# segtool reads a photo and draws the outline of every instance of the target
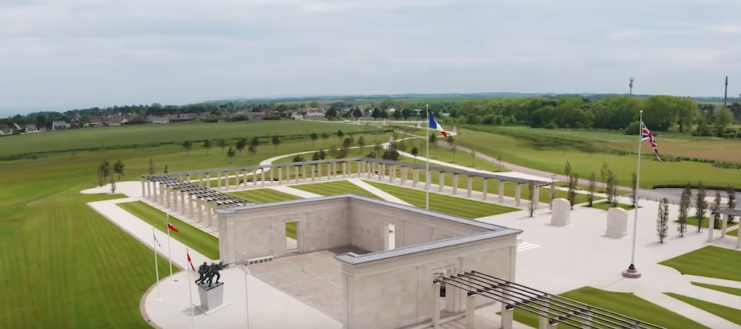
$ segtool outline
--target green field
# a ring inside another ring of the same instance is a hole
[[[698,226],[698,218],[695,216],[689,216],[688,218],[687,216],[686,224],[689,225],[694,226]],[[704,228],[708,228],[709,224],[712,220],[708,217],[704,217],[703,223],[702,226]],[[678,220],[674,220],[675,223],[678,223]]]
[[[429,193],[429,210],[449,214],[460,217],[472,219],[518,211],[519,209],[497,205],[489,203],[434,193]],[[425,208],[426,204],[426,199],[425,192],[419,190],[407,188],[370,181],[365,182],[404,201],[416,207]]]
[[[300,199],[302,198],[296,196],[274,190],[267,188],[262,189],[236,192],[229,193],[235,196],[247,200],[260,204],[294,200]],[[286,236],[291,238],[296,239],[296,222],[286,222]]]
[[[218,238],[217,238],[174,217],[170,217],[170,222],[180,232],[170,232],[171,238],[179,241],[212,260],[216,260],[220,259],[219,252]],[[140,201],[135,202],[119,203],[118,206],[151,225],[161,232],[160,238],[167,235],[167,215],[163,212],[150,206],[145,203]]]
[[[741,289],[722,286],[695,282],[691,282],[691,284],[697,286],[722,292],[738,296],[741,296]]]
[[[670,296],[693,306],[700,309],[720,317],[736,324],[741,325],[741,309],[725,306],[690,297],[672,293],[666,293],[666,295]]]
[[[597,203],[593,203],[593,208],[598,209],[604,210],[608,210],[612,208],[612,204],[607,202],[599,202]],[[621,208],[627,210],[631,210],[635,209],[634,205],[618,203],[616,207]],[[640,205],[639,208],[641,208]]]
[[[317,194],[324,196],[347,194],[354,194],[368,197],[376,199],[381,199],[378,196],[348,181],[336,181],[332,182],[319,183],[311,184],[290,186],[293,188],[300,190]]]
[[[313,132],[320,134],[325,131],[330,135],[334,135],[339,128],[345,132],[362,132],[368,130],[380,130],[376,125],[342,125],[323,122],[317,122],[286,120],[279,121],[218,123],[179,123],[155,125],[149,124],[112,127],[89,128],[60,131],[51,131],[40,133],[11,136],[0,138],[0,157],[18,154],[47,152],[74,149],[99,148],[113,147],[125,145],[147,145],[172,142],[180,143],[186,140],[229,139],[260,137],[272,135],[309,134]],[[198,149],[200,145],[193,145],[194,150]],[[215,145],[213,151],[217,149]]]
[[[614,312],[633,318],[666,328],[708,328],[701,324],[687,318],[629,293],[623,293],[611,292],[589,287],[584,287],[561,294],[560,296]],[[533,327],[537,329],[539,321],[538,316],[528,312],[517,309],[514,310],[514,320],[521,323]]]
[[[741,252],[734,250],[711,246],[705,247],[662,262],[660,264],[674,268],[683,274],[708,277],[729,280],[741,281],[741,266],[737,265],[741,263]]]
[[[502,161],[552,173],[563,174],[565,162],[570,161],[573,172],[578,174],[580,178],[588,178],[591,172],[599,173],[602,165],[605,161],[617,176],[621,186],[629,186],[631,174],[636,172],[636,156],[621,156],[596,153],[591,154],[572,149],[552,148],[535,149],[529,141],[491,133],[462,129],[458,129],[461,134],[457,143],[468,148],[476,146],[476,151],[495,157],[501,152]],[[713,168],[710,164],[686,161],[678,162],[661,162],[650,160],[643,160],[641,164],[641,179],[640,183],[642,188],[650,188],[656,185],[664,185],[668,184],[683,185],[696,182],[701,180],[706,186],[741,186],[741,175],[738,170]],[[650,147],[644,147],[646,152],[651,152]]]

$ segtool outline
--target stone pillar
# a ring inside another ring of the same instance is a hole
[[[221,187],[221,172],[217,172],[217,189],[220,189]]]
[[[512,329],[513,327],[513,319],[514,321],[513,315],[514,309],[512,308],[507,309],[507,304],[502,303],[504,304],[503,305],[501,313],[501,329]]]
[[[540,316],[539,317],[539,328],[546,329],[550,329],[549,324],[550,326],[548,317]],[[541,300],[541,304],[540,308],[543,313],[548,314],[548,307],[549,303],[548,300]]]
[[[356,161],[357,177],[360,177],[361,175],[361,161]]]
[[[142,176],[141,181],[141,191],[142,197],[146,197],[147,196],[146,193],[145,180]]]
[[[270,169],[271,169],[269,172],[269,176],[271,186],[272,185],[274,181],[274,171],[275,171],[273,167],[271,165]]]
[[[713,238],[714,226],[713,219],[711,218],[709,218],[708,233],[708,238],[707,242],[709,243],[712,242]],[[740,231],[739,233],[741,233]]]
[[[370,179],[372,178],[372,174],[374,170],[372,169],[376,166],[375,165],[374,163],[370,163],[366,162],[367,167],[368,165],[367,172],[367,178]]]
[[[452,191],[452,195],[456,195],[457,194],[458,184],[458,174],[454,173],[453,176],[453,182]]]
[[[487,187],[488,180],[485,178],[484,177],[482,184],[482,190],[483,194],[482,196],[482,200],[487,200],[488,186]]]
[[[432,307],[433,305],[432,316],[432,324],[434,329],[440,329],[440,312],[438,304],[439,298],[440,300],[441,284],[439,283],[433,283],[433,296],[432,301],[433,299]]]
[[[317,165],[318,173],[318,177],[321,178],[322,176],[322,168],[323,164],[322,163],[318,163]]]
[[[203,186],[203,180],[202,173],[199,173],[198,176],[199,184],[197,185],[202,186]]]
[[[591,329],[591,313],[582,314],[585,319],[581,320],[585,322],[582,328],[585,329]]]
[[[383,175],[385,172],[385,164],[380,164],[379,167],[377,180],[380,182],[382,179]]]
[[[533,199],[531,201],[534,205],[534,209],[537,209],[539,206],[539,187],[535,186],[534,187]]]
[[[210,173],[207,173],[206,176],[206,187],[209,188],[210,188],[211,184],[210,175]]]
[[[212,203],[213,202],[207,201],[206,205],[207,219],[209,228],[210,227],[212,223],[212,216],[213,218],[212,211]]]
[[[201,222],[203,219],[203,199],[198,198],[196,199],[196,203],[198,210],[198,222]]]
[[[520,206],[521,202],[521,184],[517,183],[515,192],[516,206]]]
[[[348,166],[347,162],[343,162],[342,165],[342,172],[343,170],[342,176],[344,180],[347,176],[347,172]]]
[[[474,294],[469,294],[466,300],[466,329],[475,329],[475,299],[476,295]]]
[[[306,179],[306,168],[307,166],[305,165],[301,167],[302,169],[302,181],[305,181]]]
[[[396,172],[396,168],[394,165],[390,165],[389,168],[389,174],[388,179],[389,177],[389,183],[392,183],[395,177]]]
[[[419,180],[419,169],[417,168],[413,168],[413,178],[412,187],[416,187],[417,184]]]
[[[229,190],[230,182],[230,178],[229,171],[227,171],[225,172],[224,181],[225,191],[227,191]],[[238,176],[234,179],[238,181]],[[237,172],[235,170],[235,176]]]
[[[170,194],[169,187],[167,186],[165,186],[164,191],[164,195],[166,200],[166,204],[167,208],[170,208]]]
[[[467,197],[469,197],[470,198],[472,194],[472,182],[473,178],[472,176],[468,176],[467,187]]]
[[[295,183],[298,183],[299,181],[299,167],[297,166],[295,166],[295,171],[294,169],[295,174],[295,178],[294,179]]]
[[[438,192],[442,192],[445,184],[445,177],[444,172],[440,171],[438,175]]]
[[[498,193],[499,203],[503,203],[504,201],[504,190],[505,188],[504,181],[500,180],[498,186]]]
[[[151,181],[147,180],[146,188],[147,198],[151,199],[152,197],[151,185]]]
[[[278,171],[278,185],[281,185],[282,183],[282,167],[277,167]]]
[[[265,183],[265,169],[263,168],[260,169],[261,175],[261,186],[264,187]]]
[[[314,182],[315,180],[316,173],[315,175],[316,164],[312,164],[311,167],[311,181]]]
[[[185,196],[186,192],[182,190],[180,190],[181,202],[181,212],[184,216],[186,214],[185,203]]]
[[[427,170],[425,172],[425,179],[426,177],[425,186],[425,190],[428,191],[429,191],[431,182],[431,177],[430,172],[431,171]]]
[[[336,162],[332,162],[331,167],[331,178],[336,178],[337,174],[337,164]]]
[[[723,238],[726,236],[727,230],[728,218],[730,217],[727,215],[723,215],[722,217],[722,221],[721,236],[719,237]]]
[[[188,194],[189,208],[190,216],[188,217],[193,218],[194,218],[194,200],[191,194],[189,192]]]

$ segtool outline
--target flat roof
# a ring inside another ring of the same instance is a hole
[[[716,213],[724,215],[738,216],[741,217],[741,210],[733,208],[724,208],[719,210],[712,213]]]

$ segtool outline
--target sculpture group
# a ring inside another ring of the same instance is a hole
[[[229,266],[231,264],[223,264],[223,262],[215,263],[208,265],[206,261],[198,268],[199,278],[194,282],[197,284],[208,285],[208,287],[211,287],[213,283],[219,284],[220,275],[219,272]],[[214,283],[214,276],[216,279]]]

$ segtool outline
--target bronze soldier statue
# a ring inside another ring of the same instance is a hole
[[[205,281],[209,272],[209,267],[207,264],[207,262],[203,262],[203,264],[199,266],[198,270],[199,276],[199,278],[194,282],[197,284],[201,283],[201,284],[205,283]]]
[[[219,284],[218,283],[218,281],[220,278],[219,270],[220,271],[226,268],[232,264],[225,264],[222,262],[217,263],[213,263],[209,266],[208,267],[209,269],[207,277],[207,281],[209,288],[214,283]],[[216,281],[214,282],[213,281],[215,275],[216,277]]]

